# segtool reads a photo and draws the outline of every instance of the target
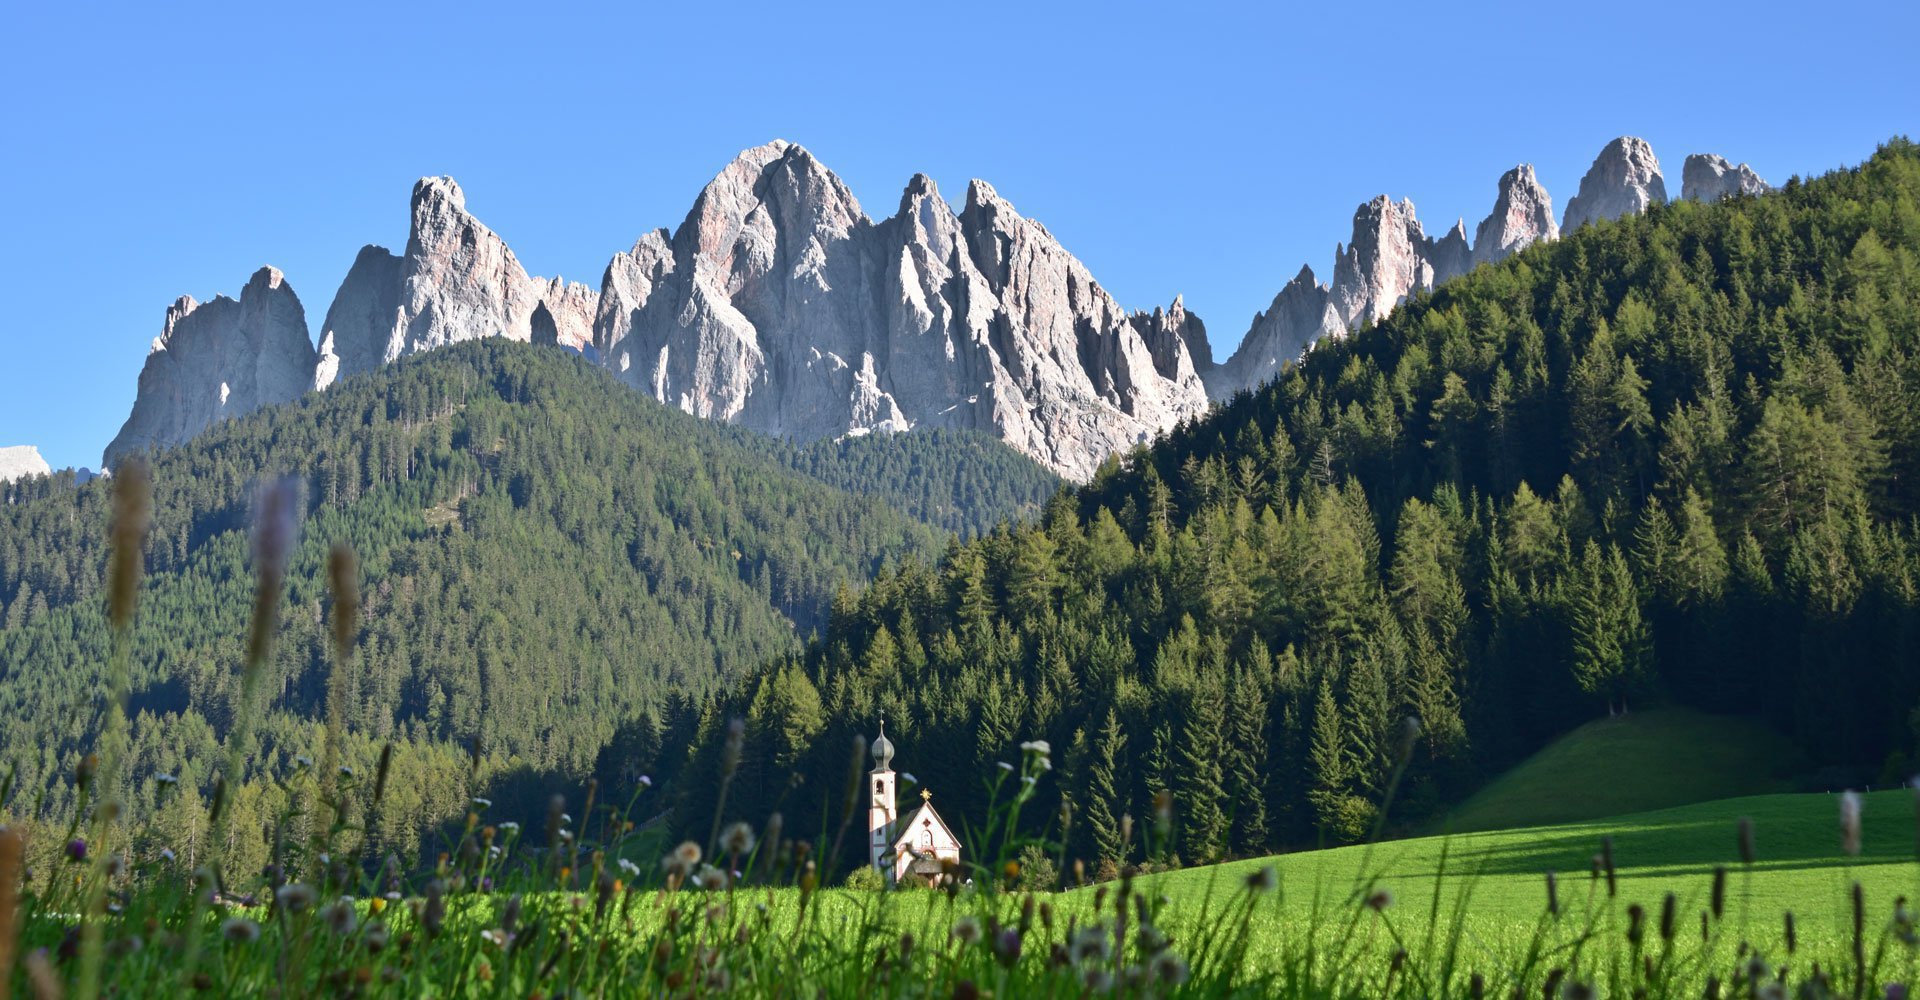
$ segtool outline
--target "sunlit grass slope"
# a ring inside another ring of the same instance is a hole
[[[1709,715],[1682,708],[1664,708],[1596,720],[1565,735],[1498,778],[1457,808],[1435,832],[1487,831],[1597,819],[1741,796],[1790,791],[1792,778],[1806,769],[1805,759],[1785,739],[1755,719]]]
[[[1861,881],[1871,909],[1884,914],[1898,895],[1920,898],[1920,865],[1916,865],[1916,806],[1912,794],[1899,790],[1864,795],[1862,852],[1857,858],[1842,854],[1835,794],[1780,794],[1743,797],[1603,819],[1492,832],[1444,835],[1291,854],[1163,874],[1149,881],[1184,909],[1240,888],[1246,877],[1269,863],[1279,871],[1283,910],[1303,917],[1316,909],[1345,913],[1356,887],[1370,885],[1390,891],[1401,919],[1419,921],[1440,893],[1443,920],[1458,902],[1473,919],[1495,925],[1532,923],[1546,912],[1545,872],[1557,872],[1559,903],[1569,914],[1604,905],[1605,882],[1590,875],[1604,837],[1612,838],[1618,885],[1617,913],[1635,901],[1656,915],[1668,891],[1679,896],[1679,913],[1697,929],[1699,912],[1708,907],[1715,866],[1728,868],[1727,907],[1730,918],[1752,920],[1756,942],[1777,934],[1783,911],[1792,910],[1807,929],[1841,931],[1850,914],[1850,883]],[[1740,862],[1737,830],[1743,816],[1755,825],[1756,861],[1750,870]]]

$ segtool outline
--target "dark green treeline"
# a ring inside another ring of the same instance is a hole
[[[801,446],[718,425],[661,406],[563,351],[485,340],[412,357],[299,402],[227,423],[154,458],[154,522],[133,645],[131,815],[160,817],[144,836],[189,855],[206,832],[205,804],[237,703],[252,584],[247,535],[256,484],[289,473],[299,481],[305,516],[260,706],[260,738],[227,855],[235,872],[257,865],[282,810],[303,806],[275,784],[318,753],[327,700],[325,553],[343,540],[358,550],[364,587],[362,629],[343,714],[351,736],[345,760],[369,779],[382,744],[396,743],[393,779],[375,829],[380,846],[410,857],[425,830],[464,813],[468,796],[525,797],[537,817],[553,790],[577,786],[622,722],[676,699],[701,699],[820,628],[836,585],[867,578],[892,558],[937,554],[945,530],[971,533],[1010,517],[1035,515],[1058,480],[996,441],[937,432]],[[111,485],[59,475],[2,488],[0,503],[0,795],[0,820],[63,826],[74,805],[70,774],[97,734],[111,639],[101,595]]]
[[[1858,168],[1717,206],[1680,202],[1539,246],[1411,300],[1380,325],[1321,345],[1274,382],[1104,469],[1086,489],[1056,499],[1039,522],[1003,528],[927,562],[906,563],[835,599],[825,636],[713,706],[634,727],[624,760],[697,777],[679,783],[686,815],[707,815],[712,755],[647,757],[659,725],[679,727],[667,747],[714,746],[719,719],[747,718],[747,753],[729,810],[750,816],[778,809],[804,830],[837,824],[851,741],[884,712],[903,767],[934,787],[949,819],[984,815],[983,780],[1026,739],[1051,741],[1062,796],[1074,806],[1069,851],[1092,865],[1202,860],[1361,835],[1374,824],[1409,715],[1423,722],[1391,821],[1419,824],[1489,775],[1579,722],[1668,698],[1714,711],[1763,713],[1820,761],[1861,782],[1901,779],[1914,767],[1920,657],[1920,150],[1899,139]],[[1173,844],[1148,852],[1141,836],[1160,790],[1174,795]],[[1131,844],[1119,837],[1124,814],[1137,820]]]

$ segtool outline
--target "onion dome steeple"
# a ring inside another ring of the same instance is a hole
[[[893,744],[885,737],[884,726],[884,717],[881,717],[879,724],[880,734],[872,744],[871,749],[875,762],[875,770],[890,770],[891,762],[894,752]]]

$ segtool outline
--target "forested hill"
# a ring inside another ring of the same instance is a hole
[[[345,540],[358,550],[365,587],[364,630],[346,713],[364,767],[387,739],[399,741],[388,835],[404,848],[419,825],[442,819],[504,772],[581,778],[619,722],[671,697],[694,698],[791,649],[818,626],[835,587],[865,580],[891,559],[938,553],[948,533],[1038,512],[1059,481],[1001,444],[961,434],[916,434],[800,447],[666,409],[564,351],[485,339],[412,358],[299,401],[224,424],[153,460],[154,521],[139,619],[133,635],[136,803],[150,805],[155,774],[177,774],[188,797],[206,792],[236,700],[251,589],[247,535],[254,490],[265,479],[289,473],[299,479],[306,517],[264,691],[272,693],[256,775],[315,752],[315,725],[325,707],[324,564],[327,547]],[[68,474],[8,486],[0,514],[0,787],[16,790],[0,814],[29,819],[39,789],[71,794],[62,781],[91,740],[110,643],[101,594],[110,483],[76,486]],[[477,782],[468,782],[468,752],[480,748]],[[258,788],[239,807],[265,810]],[[40,818],[65,815],[57,799]]]
[[[1662,700],[1766,714],[1847,781],[1879,781],[1911,771],[1920,696],[1920,231],[1920,150],[1900,139],[1862,165],[1768,195],[1709,205],[1681,202],[1544,243],[1405,304],[1378,326],[1323,344],[1277,380],[1102,472],[1088,487],[1051,505],[1042,524],[1005,528],[930,563],[908,563],[837,603],[827,635],[713,712],[748,717],[748,756],[733,801],[745,813],[782,807],[805,824],[846,774],[848,741],[884,711],[899,765],[934,787],[951,819],[984,815],[982,780],[1025,739],[1049,739],[1075,814],[1072,855],[1113,864],[1143,860],[1139,842],[1120,844],[1118,816],[1147,820],[1156,791],[1174,793],[1177,856],[1189,861],[1360,834],[1375,818],[1405,716],[1424,724],[1396,818],[1417,822],[1505,763],[1584,720]],[[708,782],[680,783],[696,802]]]

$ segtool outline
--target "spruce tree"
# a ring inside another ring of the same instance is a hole
[[[1223,761],[1233,750],[1228,737],[1225,698],[1218,675],[1210,671],[1202,675],[1187,694],[1177,757],[1176,792],[1181,811],[1179,844],[1183,857],[1190,862],[1210,863],[1223,858],[1227,846],[1228,824],[1225,810],[1229,803]]]
[[[1087,767],[1085,800],[1080,811],[1082,821],[1089,829],[1097,860],[1118,866],[1126,863],[1130,847],[1122,838],[1122,825],[1115,813],[1115,807],[1125,808],[1123,791],[1129,783],[1124,772],[1127,740],[1114,708],[1109,704],[1104,721],[1093,739]]]

